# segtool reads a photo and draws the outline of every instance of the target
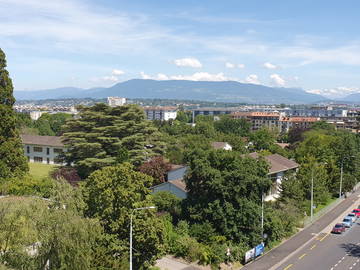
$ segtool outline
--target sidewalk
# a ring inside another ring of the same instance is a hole
[[[158,260],[155,266],[159,267],[162,270],[210,270],[210,268],[208,267],[196,265],[194,263],[190,264],[180,261],[182,260],[176,259],[170,256],[166,256]]]
[[[313,238],[318,234],[326,229],[331,224],[337,219],[359,199],[360,190],[357,190],[351,195],[346,199],[345,199],[333,209],[329,212],[325,214],[311,225],[307,227],[298,233],[293,236],[282,244],[275,248],[271,250],[267,253],[255,261],[250,263],[242,268],[244,270],[267,270],[272,269],[273,266],[277,264],[284,259],[290,254],[296,251],[300,247],[309,241]]]

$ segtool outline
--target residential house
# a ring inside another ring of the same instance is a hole
[[[34,162],[48,164],[61,164],[58,158],[58,155],[65,151],[65,147],[60,137],[56,136],[49,136],[27,135],[21,135],[21,138],[24,149],[25,156],[27,157],[29,162]]]
[[[186,185],[183,179],[175,179],[177,180],[173,180],[162,183],[151,188],[153,194],[161,191],[166,191],[171,193],[182,199],[185,199],[187,196]]]
[[[281,191],[281,184],[284,179],[285,173],[294,172],[300,165],[294,161],[288,159],[278,154],[273,154],[271,155],[264,156],[264,158],[268,163],[270,167],[269,169],[268,176],[272,181],[272,185],[270,189],[265,196],[265,201],[273,201],[277,199],[280,195]],[[257,152],[249,153],[250,158],[258,159],[260,156]]]
[[[173,194],[182,199],[186,198],[187,196],[186,185],[183,179],[184,179],[186,173],[188,169],[188,166],[182,165],[178,165],[172,164],[171,167],[170,171],[167,173],[166,182],[162,183],[151,188],[153,194],[154,193],[161,191],[167,191]]]

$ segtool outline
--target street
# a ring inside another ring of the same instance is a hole
[[[243,270],[288,270],[299,269],[308,270],[327,269],[331,270],[333,266],[333,270],[340,269],[360,269],[360,265],[357,261],[360,257],[353,260],[356,256],[344,256],[348,250],[352,250],[350,254],[358,254],[357,250],[355,249],[360,241],[360,218],[355,225],[343,235],[331,235],[329,234],[334,224],[341,221],[343,217],[360,203],[360,188],[346,199],[311,225],[307,227],[277,247],[271,250],[255,261],[244,266]],[[347,265],[348,261],[353,264],[347,268],[340,268],[340,265]]]
[[[324,233],[321,234],[315,239],[299,250],[285,262],[280,266],[275,269],[280,270],[302,270],[306,269],[327,270],[331,270],[360,269],[360,218],[355,224],[344,233],[340,235],[336,234]]]

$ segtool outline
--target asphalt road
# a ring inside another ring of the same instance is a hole
[[[347,248],[355,248],[357,243],[360,242],[360,224],[356,225],[340,238],[335,238],[331,235],[327,236],[321,241],[319,240],[326,235],[321,232],[330,232],[330,225],[332,225],[336,219],[341,219],[345,212],[355,204],[359,202],[360,188],[358,190],[314,223],[298,233],[284,243],[270,251],[256,261],[247,265],[242,269],[247,270],[291,270],[295,269],[312,270],[323,269],[318,267],[317,263],[322,263],[326,261],[331,261],[329,257],[338,258],[338,262],[344,255],[339,258],[336,254],[344,249],[333,243],[332,240],[337,239],[346,239],[347,235],[351,235],[352,241],[348,243],[339,243],[341,244],[348,245]],[[309,253],[326,252],[327,249],[329,253],[319,254],[319,257],[317,261],[312,261],[308,258],[312,257]],[[295,265],[300,262],[306,263],[309,259],[309,264],[313,263],[316,265],[297,266],[301,268],[295,268]],[[356,263],[353,268],[349,270],[355,269],[360,269],[360,264]],[[329,241],[329,246],[325,245],[325,248],[317,249],[319,246],[321,247]],[[353,235],[352,231],[358,231],[359,236]],[[348,261],[350,258],[345,257],[342,261]],[[335,267],[336,262],[333,270],[341,269]],[[331,269],[331,265],[329,268],[323,268],[326,269]],[[302,258],[298,258],[305,254]],[[293,256],[294,253],[298,256]],[[338,254],[345,254],[343,252]],[[352,263],[356,262],[357,259]]]
[[[359,221],[344,233],[340,235],[336,235],[329,233],[322,233],[315,239],[299,250],[285,262],[276,269],[279,270],[302,270],[306,269],[327,270],[351,270],[360,269],[360,218]]]

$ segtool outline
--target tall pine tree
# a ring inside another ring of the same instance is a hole
[[[13,87],[12,82],[6,69],[6,63],[5,54],[0,48],[0,180],[8,180],[9,178],[16,177],[23,175],[28,171],[28,167],[19,133],[16,127],[16,116],[13,107],[15,100],[13,93]]]
[[[113,165],[127,161],[137,166],[157,155],[161,155],[164,151],[165,143],[161,141],[161,135],[151,122],[146,120],[144,112],[138,105],[128,105],[111,108],[105,104],[100,103],[90,107],[80,107],[78,117],[67,121],[63,128],[64,133],[63,136],[65,144],[68,150],[65,154],[65,159],[68,164],[74,164],[82,178],[86,178],[92,172],[103,167]]]

